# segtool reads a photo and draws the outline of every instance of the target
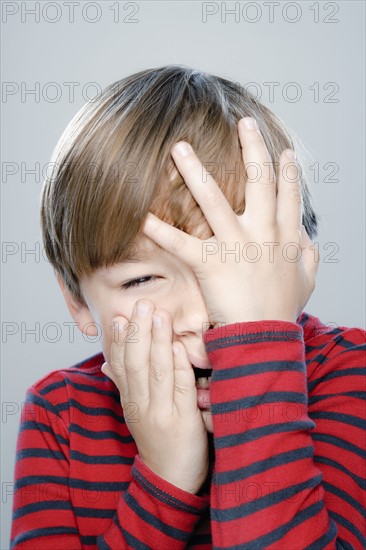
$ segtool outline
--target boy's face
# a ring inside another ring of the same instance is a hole
[[[89,323],[87,333],[91,336],[90,323],[95,322],[99,328],[104,356],[107,362],[110,362],[110,352],[114,334],[112,328],[115,317],[122,316],[130,321],[135,303],[140,299],[146,299],[152,302],[154,306],[168,311],[172,318],[173,341],[179,340],[183,343],[192,364],[198,364],[203,361],[209,366],[202,338],[203,331],[207,330],[209,319],[196,277],[191,268],[162,248],[144,234],[136,242],[138,249],[139,258],[128,262],[119,263],[107,268],[99,268],[90,275],[81,278],[80,285],[87,307],[79,305],[77,313],[75,306],[70,308],[70,299],[63,290],[70,311],[81,330]],[[200,405],[207,430],[212,431],[212,421],[209,407]],[[133,279],[142,279],[137,286],[125,287],[124,285]],[[133,346],[139,344],[129,343]]]

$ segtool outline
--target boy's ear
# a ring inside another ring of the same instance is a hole
[[[81,303],[70,291],[66,286],[60,274],[56,273],[56,277],[59,285],[63,294],[67,307],[72,317],[77,324],[80,331],[89,336],[98,336],[98,331],[97,326],[91,313],[87,305]]]

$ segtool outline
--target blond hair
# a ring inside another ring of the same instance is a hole
[[[52,171],[43,184],[41,199],[41,225],[46,254],[53,267],[62,277],[67,287],[80,302],[85,303],[79,285],[81,275],[90,274],[99,267],[107,266],[133,256],[133,244],[139,236],[144,219],[149,211],[191,235],[206,219],[179,173],[175,171],[170,149],[175,142],[185,140],[189,142],[205,167],[209,169],[237,215],[244,211],[245,172],[237,128],[238,120],[244,116],[253,116],[257,121],[273,163],[278,163],[281,152],[288,147],[296,150],[299,165],[302,170],[303,223],[311,239],[316,235],[318,222],[301,157],[293,138],[278,117],[256,99],[240,84],[218,76],[180,65],[169,65],[137,72],[109,85],[94,99],[84,105],[66,127],[55,148],[51,159]],[[206,232],[204,238],[211,236],[213,231]]]

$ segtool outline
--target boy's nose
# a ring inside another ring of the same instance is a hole
[[[208,330],[210,323],[207,311],[198,283],[197,283],[196,287],[187,291],[177,298],[177,302],[174,313],[172,311],[173,323],[173,331],[177,336],[188,333],[194,333],[201,337],[202,334]]]

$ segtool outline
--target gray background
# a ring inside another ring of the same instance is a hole
[[[301,138],[314,158],[307,164],[318,163],[319,177],[309,170],[315,205],[322,217],[318,241],[321,257],[316,288],[305,309],[328,324],[365,327],[365,170],[364,166],[365,132],[364,96],[365,92],[364,26],[365,6],[363,1],[331,2],[280,2],[271,21],[269,7],[262,2],[236,2],[240,9],[236,16],[224,12],[235,7],[235,2],[119,2],[119,18],[111,8],[116,2],[78,2],[71,22],[67,6],[62,2],[40,3],[39,20],[24,11],[36,8],[34,2],[2,2],[2,82],[6,89],[1,104],[3,128],[1,149],[3,170],[1,223],[2,237],[2,353],[1,384],[2,417],[1,426],[2,534],[1,549],[9,548],[10,522],[16,438],[26,389],[49,371],[69,366],[101,350],[99,343],[88,341],[75,330],[50,266],[43,257],[38,214],[43,167],[47,164],[61,132],[80,107],[106,85],[136,71],[172,63],[178,63],[212,72],[244,84],[255,82],[263,101]],[[218,11],[204,20],[204,9]],[[269,82],[276,83],[273,98],[269,93]],[[74,97],[69,97],[70,82],[75,82]],[[38,174],[25,173],[39,163]],[[23,93],[38,86],[37,96]],[[5,10],[19,10],[7,17]],[[302,93],[294,102],[295,91]],[[332,174],[334,165],[339,171]]]

